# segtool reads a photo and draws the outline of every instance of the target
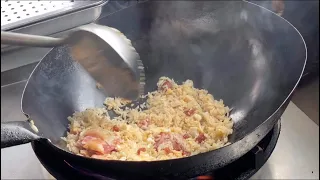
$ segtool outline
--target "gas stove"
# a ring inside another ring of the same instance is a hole
[[[238,179],[236,180],[248,179],[262,167],[268,159],[273,151],[276,145],[278,138],[280,134],[281,125],[281,121],[279,120],[274,127],[265,137],[262,141],[257,144],[253,149],[243,156],[237,160],[226,166],[222,168],[197,177],[191,178],[196,180],[199,179],[216,179],[214,180],[223,179],[225,180],[230,179]],[[55,152],[48,152],[47,149],[43,149],[39,148],[35,149],[35,153],[42,164],[56,179],[90,179],[94,180],[95,179],[99,180],[104,179],[113,179],[107,177],[96,174],[93,174],[84,170],[80,169],[73,165],[67,162],[63,159],[58,158],[58,156],[55,156]],[[50,156],[47,155],[50,154]]]

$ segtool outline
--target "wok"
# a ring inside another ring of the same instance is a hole
[[[145,67],[146,79],[145,92],[156,89],[155,84],[160,76],[167,76],[179,82],[189,79],[193,80],[195,87],[206,89],[217,99],[223,99],[225,104],[232,108],[231,117],[234,122],[234,132],[230,137],[231,145],[216,150],[185,158],[171,160],[147,162],[109,161],[91,159],[72,154],[65,150],[59,137],[65,136],[68,126],[67,118],[75,111],[81,111],[89,107],[101,107],[106,96],[96,88],[94,80],[75,62],[71,59],[68,47],[60,47],[52,49],[35,68],[26,85],[22,98],[22,111],[34,121],[40,133],[33,133],[27,121],[19,121],[1,125],[1,147],[14,145],[32,141],[33,149],[41,148],[56,152],[69,165],[88,172],[119,179],[128,179],[159,178],[163,179],[178,178],[183,179],[199,175],[226,165],[240,157],[253,148],[271,129],[275,123],[280,117],[290,101],[290,97],[302,74],[306,61],[306,47],[303,39],[299,32],[287,21],[268,10],[251,3],[242,1],[195,1],[165,1],[163,2],[149,2],[141,3],[100,19],[96,23],[106,25],[117,28],[129,38],[140,55]]]

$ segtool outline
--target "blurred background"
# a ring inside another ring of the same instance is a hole
[[[295,26],[299,31],[302,35],[306,43],[307,47],[307,62],[304,73],[299,85],[294,94],[292,100],[307,116],[319,125],[319,0],[307,0],[303,1],[293,0],[294,1],[286,0],[273,0],[271,1],[251,1],[273,11],[287,20]]]

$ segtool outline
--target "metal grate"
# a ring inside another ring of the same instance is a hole
[[[54,11],[70,6],[74,3],[70,1],[10,1],[6,0],[1,2],[1,26],[7,25],[13,23],[37,16],[41,16]]]
[[[1,30],[6,30],[11,29],[46,19],[56,17],[65,13],[77,10],[77,9],[97,4],[98,1],[76,1],[72,0],[64,1],[48,1],[44,0],[32,1],[22,1],[6,0],[1,2]]]

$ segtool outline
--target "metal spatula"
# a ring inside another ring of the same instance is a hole
[[[108,27],[95,24],[89,24],[78,28],[77,30],[71,33],[67,37],[61,38],[55,38],[43,36],[30,35],[10,32],[1,32],[1,44],[5,44],[21,46],[44,47],[54,47],[64,45],[69,45],[71,55],[75,61],[79,62],[104,90],[108,96],[113,96],[122,97],[133,100],[138,98],[139,95],[144,93],[144,68],[138,54],[128,39],[119,31],[113,28]]]

